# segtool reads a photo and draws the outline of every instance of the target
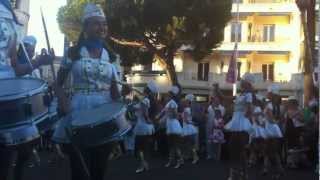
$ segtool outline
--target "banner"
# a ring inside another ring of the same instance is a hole
[[[233,84],[236,83],[237,79],[237,55],[238,43],[235,43],[234,50],[231,57],[229,65],[228,70],[226,77],[226,82],[229,83]]]

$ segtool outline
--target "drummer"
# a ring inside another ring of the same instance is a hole
[[[12,9],[11,4],[8,0],[1,0],[0,3],[0,62],[0,79],[9,78],[15,77],[15,72],[18,73],[22,72],[27,69],[24,65],[17,64],[17,44],[19,43],[18,36],[18,32],[16,28],[19,24],[14,14]],[[12,160],[14,152],[0,143],[0,180],[7,180],[8,178],[9,170]]]
[[[71,168],[72,180],[81,180],[86,179],[87,175],[81,163],[81,160],[75,151],[74,147],[70,145],[71,141],[66,134],[65,129],[72,122],[72,115],[84,110],[90,109],[105,103],[109,103],[120,99],[120,88],[116,83],[119,79],[116,69],[111,63],[115,56],[111,55],[105,43],[107,35],[107,24],[105,15],[101,7],[89,2],[85,7],[82,19],[82,31],[76,45],[68,50],[68,56],[63,60],[61,68],[58,73],[56,93],[57,92],[59,108],[62,114],[66,114],[65,118],[59,122],[58,126],[52,138],[59,143],[62,143],[65,151],[69,155]],[[109,144],[83,149],[79,149],[84,158],[85,162],[88,166],[88,170],[92,180],[103,180],[107,163],[107,158],[111,148]],[[68,98],[62,88],[68,75],[73,76],[71,86],[73,91],[72,95],[71,102],[68,102]],[[122,89],[128,89],[123,86]]]
[[[32,77],[37,78],[41,78],[40,67],[46,65],[50,65],[54,59],[54,53],[52,49],[51,52],[53,53],[48,54],[46,50],[42,50],[41,54],[34,59],[33,58],[35,54],[35,50],[37,42],[36,38],[34,36],[30,35],[29,36],[25,36],[22,41],[23,44],[20,44],[19,47],[17,54],[17,60],[19,64],[24,65],[28,65],[30,66],[29,62],[31,62],[33,71],[32,72]],[[21,74],[16,74],[19,75],[25,75],[31,72],[29,71],[28,71]]]

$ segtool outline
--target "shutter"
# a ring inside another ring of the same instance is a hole
[[[241,42],[242,26],[242,25],[239,21],[238,26],[238,42]]]
[[[274,81],[274,64],[270,64],[269,66],[268,73],[268,80],[273,81]]]
[[[264,64],[263,63],[262,68],[263,78],[265,82],[267,79],[267,66],[268,65]]]
[[[270,28],[270,41],[273,42],[275,41],[275,25],[271,25]]]
[[[264,26],[263,29],[263,42],[267,42],[268,40],[268,26]]]
[[[209,63],[205,63],[204,66],[204,79],[202,80],[208,81],[209,71]]]
[[[203,67],[201,63],[198,63],[198,80],[202,80],[202,76],[203,72],[202,74],[203,71]]]

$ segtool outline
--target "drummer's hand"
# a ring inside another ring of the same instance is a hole
[[[48,53],[44,48],[41,53],[38,57],[37,60],[38,58],[38,62],[40,66],[45,65],[50,65],[53,61],[55,58],[55,54],[53,49],[50,50],[50,53]]]
[[[126,85],[122,85],[122,93],[121,91],[122,96],[125,96],[131,93],[132,89],[130,85],[124,84]]]

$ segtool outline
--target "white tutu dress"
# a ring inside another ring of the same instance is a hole
[[[137,122],[135,126],[134,131],[135,135],[141,136],[145,136],[154,134],[155,130],[154,126],[152,123],[148,123],[145,118],[144,116],[144,112],[147,112],[149,108],[149,107],[141,103],[140,103],[134,107],[136,107],[136,109],[135,114],[137,118]],[[147,101],[149,102],[148,98],[145,97],[143,101]]]
[[[184,113],[183,118],[183,136],[189,136],[198,134],[198,130],[196,126],[194,124],[193,126],[192,118],[192,114],[191,109],[190,107],[186,107],[184,110],[183,115]]]
[[[275,121],[271,119],[267,119],[266,122],[266,124],[265,131],[268,138],[282,138],[283,136],[282,132],[279,126]],[[265,108],[265,113],[268,109],[272,111],[273,110],[273,106],[271,102],[267,104]]]
[[[234,110],[233,116],[230,122],[228,122],[225,126],[225,130],[232,132],[246,132],[249,134],[251,134],[253,129],[252,126],[252,125],[249,119],[245,117],[246,104],[248,103],[252,103],[252,94],[250,93],[246,93],[238,96],[235,101]]]
[[[179,121],[175,116],[174,113],[176,113],[178,108],[178,107],[177,103],[173,100],[170,100],[166,105],[164,111],[165,109],[165,116],[164,120],[166,121],[166,134],[169,135],[182,135],[183,133],[182,127]]]

